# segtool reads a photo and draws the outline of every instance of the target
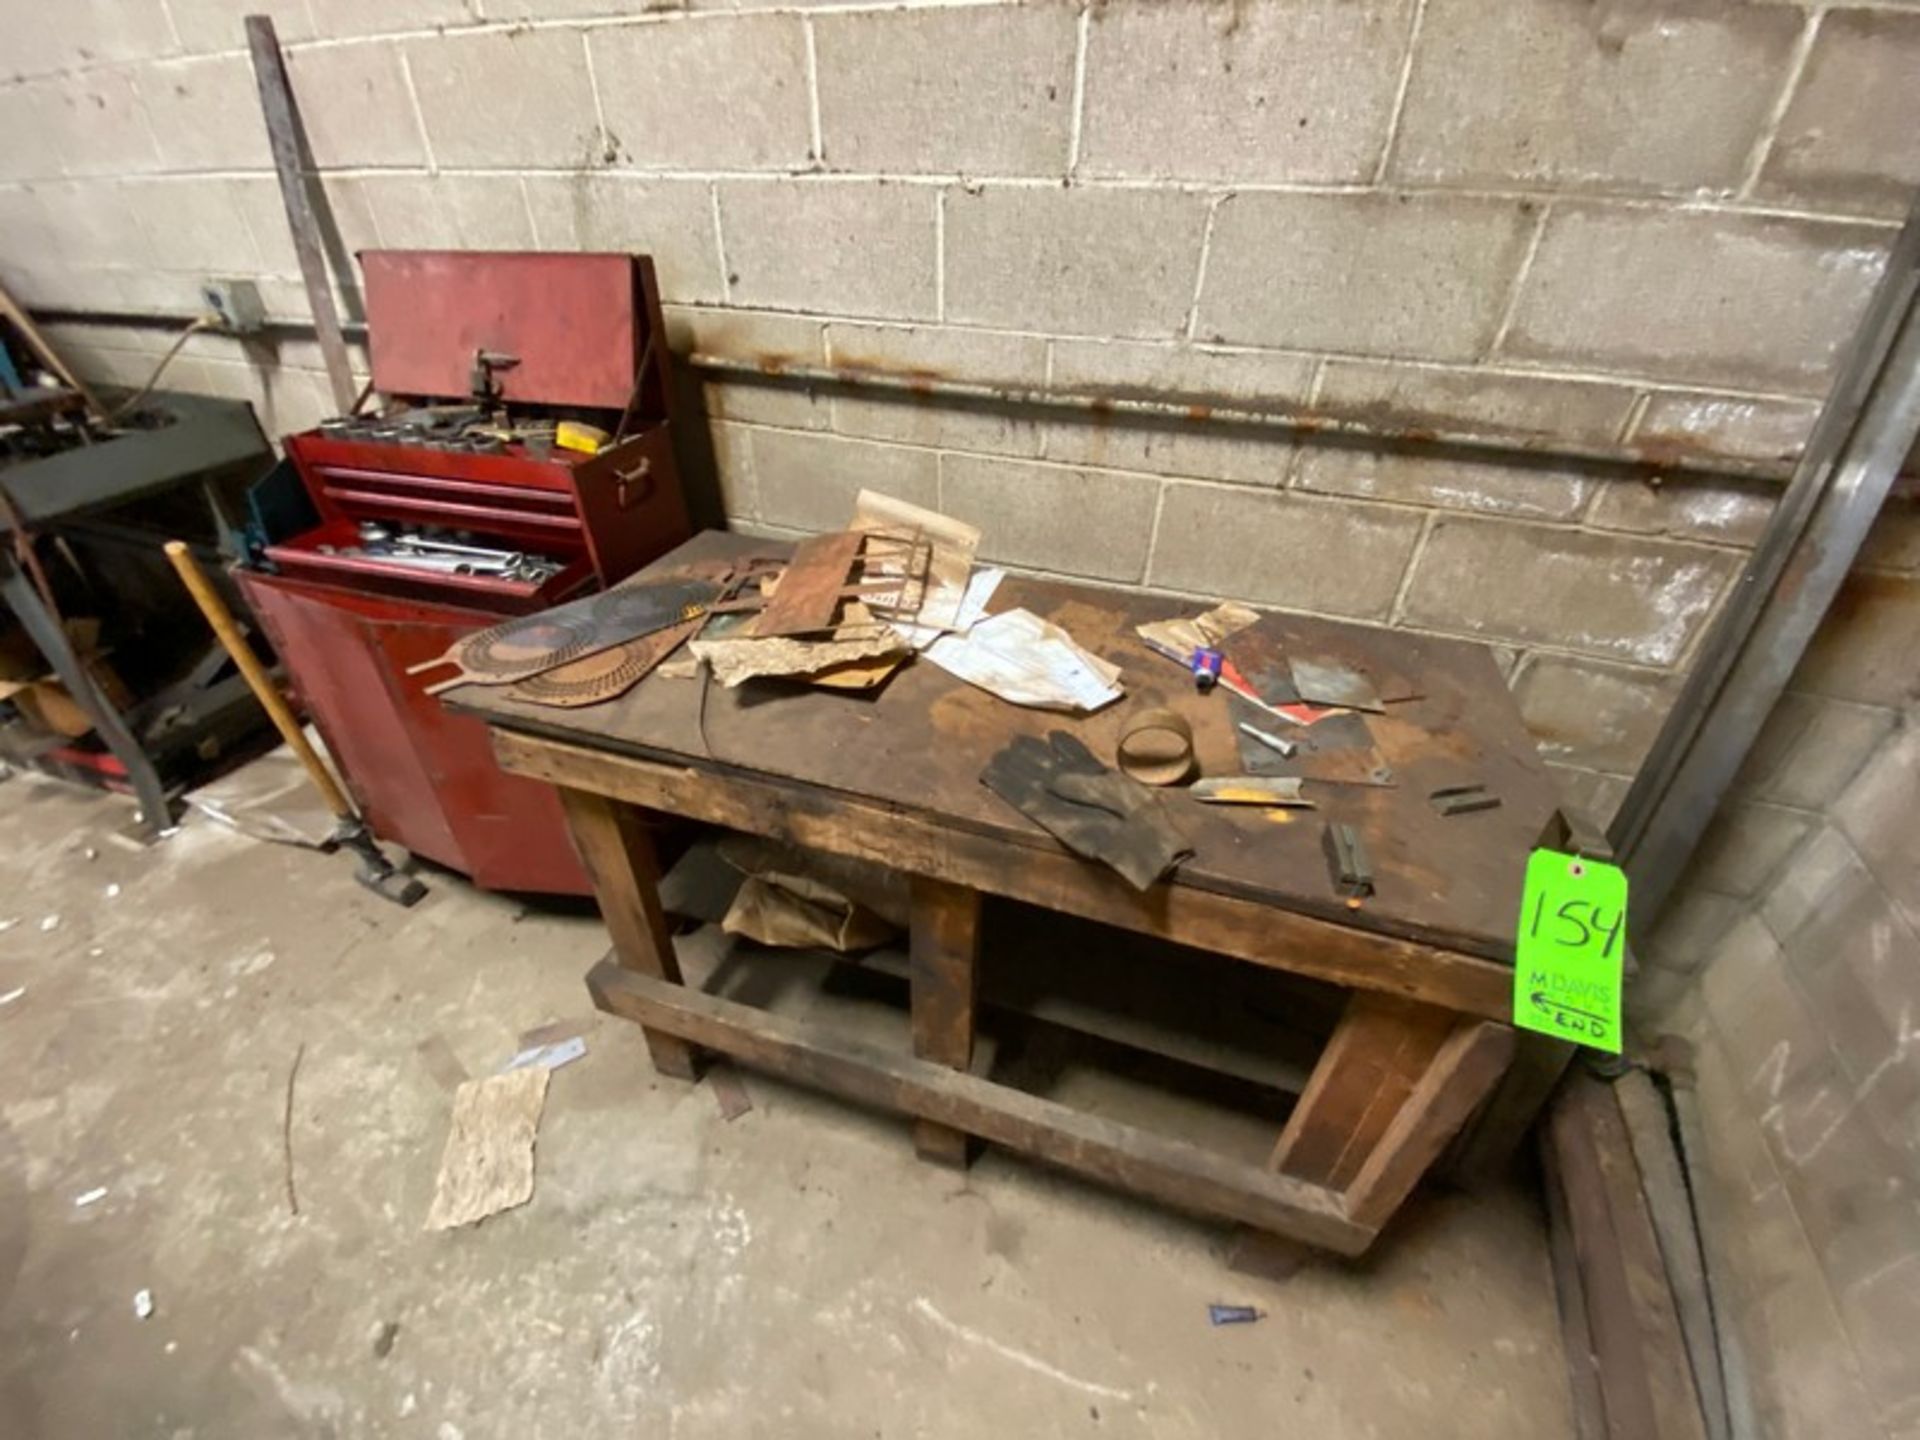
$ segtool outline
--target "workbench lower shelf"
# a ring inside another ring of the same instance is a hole
[[[800,1085],[944,1126],[1078,1175],[1152,1198],[1177,1208],[1241,1222],[1346,1254],[1359,1254],[1374,1233],[1349,1219],[1339,1192],[1277,1174],[1263,1165],[1045,1098],[969,1072],[958,1071],[826,1025],[625,970],[609,956],[590,971],[587,984],[598,1008]]]
[[[686,903],[707,884],[686,884],[689,872],[716,869],[704,840],[682,858],[660,888],[691,926],[673,939],[679,983],[622,968],[611,953],[587,978],[598,1008],[688,1045],[694,1055],[729,1057],[743,1066],[997,1147],[1188,1212],[1226,1219],[1345,1254],[1360,1254],[1379,1231],[1380,1216],[1353,1217],[1343,1187],[1358,1170],[1329,1166],[1336,1183],[1317,1183],[1281,1172],[1275,1145],[1337,1029],[1345,998],[1328,987],[1273,973],[1235,971],[1231,961],[999,900],[982,907],[977,1044],[965,1068],[914,1057],[911,1012],[912,960],[906,949],[884,946],[857,956],[762,947],[708,924],[725,903]],[[1218,993],[1223,1003],[1201,1009],[1155,1002],[1154,985],[1164,980],[1167,993]]]

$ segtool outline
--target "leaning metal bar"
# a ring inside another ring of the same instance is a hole
[[[1660,912],[1735,774],[1832,602],[1920,430],[1920,201],[1916,201],[1794,476],[1723,610],[1704,639],[1700,654],[1610,829],[1610,838],[1631,880],[1632,925],[1641,934]]]
[[[74,700],[83,708],[132,782],[141,808],[141,825],[150,833],[156,833],[172,824],[172,813],[162,784],[148,756],[73,649],[65,633],[46,608],[29,577],[10,560],[0,559],[0,593]]]

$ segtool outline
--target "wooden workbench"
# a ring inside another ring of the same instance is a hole
[[[448,703],[489,723],[504,768],[557,784],[615,946],[588,979],[599,1006],[640,1023],[658,1070],[692,1080],[704,1050],[915,1117],[916,1146],[926,1158],[964,1164],[968,1135],[1176,1204],[1347,1253],[1362,1252],[1452,1138],[1493,1091],[1510,1063],[1511,942],[1526,854],[1556,822],[1556,792],[1489,654],[1479,646],[1301,617],[1287,619],[1288,638],[1368,670],[1387,693],[1418,695],[1369,720],[1397,786],[1308,785],[1321,809],[1285,815],[1170,798],[1195,852],[1168,880],[1141,894],[1106,867],[1076,857],[979,783],[981,767],[1017,733],[1069,729],[1109,763],[1128,710],[1169,705],[1189,718],[1203,774],[1236,773],[1237,749],[1225,697],[1196,695],[1184,671],[1138,642],[1133,626],[1202,609],[1191,602],[1009,576],[990,608],[1028,607],[1123,668],[1127,697],[1098,715],[1077,718],[1013,706],[916,660],[872,697],[762,681],[733,690],[656,675],[613,703],[568,711],[511,701],[503,690],[464,686]],[[1081,1112],[972,1074],[981,895],[1007,897],[1347,988],[1342,1015],[1263,1167]],[[646,812],[665,813],[884,864],[911,876],[911,1055],[892,1052],[684,985],[661,905]],[[1357,825],[1371,854],[1377,893],[1354,909],[1334,893],[1320,837],[1329,819]],[[1476,780],[1502,799],[1499,809],[1442,819],[1427,802],[1431,789]],[[649,574],[766,545],[709,532],[656,563]]]

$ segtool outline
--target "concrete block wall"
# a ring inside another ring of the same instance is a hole
[[[1212,395],[1444,428],[1755,459],[1795,453],[1920,172],[1920,142],[1902,99],[1920,91],[1920,9],[1685,0],[1091,0],[626,4],[604,0],[274,0],[276,17],[343,245],[646,249],[659,259],[676,347],[763,361],[880,367],[1034,388]],[[921,497],[982,524],[992,559],[1114,583],[1250,601],[1480,639],[1498,647],[1544,747],[1577,799],[1604,820],[1776,493],[1766,484],[1645,483],[1561,464],[1494,464],[1306,443],[1200,420],[1160,425],[739,382],[704,387],[718,491],[733,524],[777,534],[835,524],[857,480]],[[306,314],[271,172],[239,19],[260,0],[156,0],[137,7],[0,0],[10,44],[0,91],[0,276],[32,305],[186,317],[207,274],[256,276],[276,316]],[[330,407],[311,345],[194,339],[172,382],[254,400],[275,433],[311,424]],[[137,383],[168,338],[152,329],[63,324],[57,338],[98,378]],[[359,312],[351,270],[338,275],[347,314]]]
[[[1920,1117],[1920,675],[1912,655],[1920,621],[1920,518],[1909,505],[1891,514],[1824,624],[1702,852],[1643,956],[1651,971],[1638,996],[1652,1023],[1687,1035],[1696,1046],[1712,1164],[1704,1176],[1727,1220],[1717,1228],[1735,1287],[1731,1314],[1752,1370],[1763,1433],[1773,1437],[1916,1436],[1920,1427]]]

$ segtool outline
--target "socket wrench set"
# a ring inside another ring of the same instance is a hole
[[[359,544],[343,547],[322,543],[315,552],[378,560],[397,566],[432,573],[466,576],[491,576],[536,586],[543,585],[564,568],[560,561],[541,555],[473,544],[465,532],[429,532],[392,528],[370,520],[358,523]]]

